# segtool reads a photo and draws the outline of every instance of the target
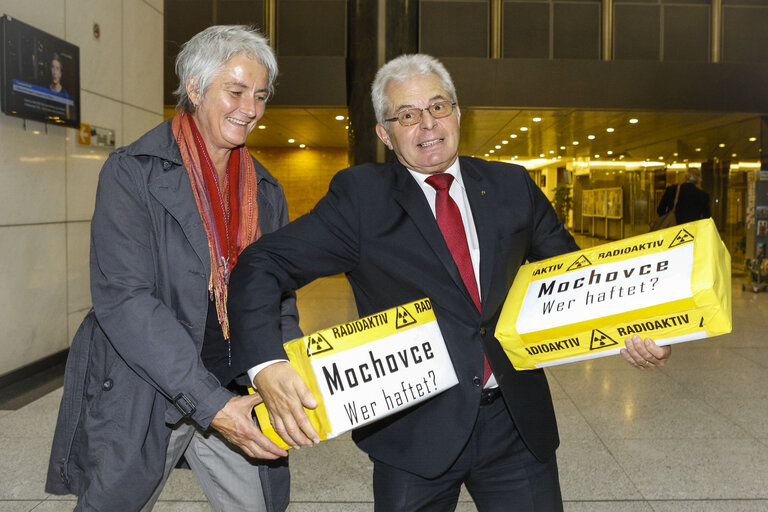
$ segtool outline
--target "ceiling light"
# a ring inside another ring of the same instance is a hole
[[[551,150],[550,149],[549,154],[553,154],[556,152],[553,150]]]
[[[489,153],[493,153],[496,151],[494,150],[490,150]]]
[[[724,148],[725,146],[725,144],[724,143],[720,143],[719,146],[720,148]]]
[[[751,142],[754,142],[758,139],[755,137],[750,137],[748,140]]]
[[[608,156],[609,155],[612,155],[613,153],[613,151],[609,151],[611,150],[607,151]]]
[[[499,145],[495,145],[495,149],[501,149],[501,146]]]
[[[302,144],[299,145],[299,148],[303,148],[302,149],[306,147],[306,145],[302,143]]]
[[[258,128],[259,129],[263,130],[264,129],[267,127],[264,125],[259,125]]]
[[[531,120],[534,122],[540,122],[541,120],[541,118],[539,117],[535,117]]]
[[[564,146],[560,146],[560,150],[564,150],[567,148]]]
[[[545,156],[543,153],[539,155],[540,158],[544,158]]]
[[[521,127],[520,130],[521,131],[526,132],[524,131],[528,131],[528,128],[526,127]]]
[[[735,157],[734,158],[738,156],[736,155],[738,154],[735,153],[731,154],[731,157]]]
[[[614,132],[614,128],[607,128],[606,131],[610,133],[613,133]]]
[[[508,141],[507,140],[503,140],[502,143],[503,144],[508,144]]]
[[[484,156],[487,157],[489,156],[489,153],[485,153]]]
[[[291,144],[295,142],[295,139],[291,138],[289,140],[288,138],[288,143],[292,143]]]
[[[337,120],[341,120],[340,121],[345,119],[345,116],[341,115],[339,115],[335,116],[336,121]]]
[[[516,134],[512,134],[511,133],[510,138],[514,139],[518,137],[518,135]]]
[[[579,141],[573,141],[572,144],[574,145],[578,145],[579,143]]]
[[[634,118],[633,118],[629,120],[629,123],[632,124],[636,124],[638,123],[638,119]]]
[[[594,158],[598,159],[596,158],[600,158],[600,155],[599,154],[595,154],[594,157]]]
[[[595,136],[593,135],[588,135],[588,139],[591,140],[595,139]]]

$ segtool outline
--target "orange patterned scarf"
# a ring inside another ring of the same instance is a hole
[[[211,261],[211,270],[209,282],[209,295],[215,299],[217,314],[225,339],[229,339],[229,328],[226,306],[229,274],[236,264],[240,252],[259,237],[257,191],[257,178],[251,155],[244,146],[232,150],[223,185],[219,186],[217,172],[210,160],[206,147],[191,115],[177,112],[172,122],[172,130],[190,180],[196,203],[206,234]]]

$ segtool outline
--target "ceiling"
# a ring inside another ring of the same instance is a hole
[[[760,115],[750,113],[594,111],[570,109],[529,110],[474,108],[462,108],[460,153],[491,159],[515,159],[529,162],[533,159],[559,157],[569,159],[653,161],[665,164],[702,161],[713,159],[740,161],[759,159]],[[247,141],[248,146],[264,148],[291,148],[304,144],[306,149],[330,147],[334,148],[347,147],[347,109],[343,107],[283,107],[270,105]]]
[[[250,147],[278,147],[282,148],[297,147],[302,143],[311,148],[328,147],[347,147],[347,136],[346,123],[347,111],[346,107],[338,108],[321,108],[277,107],[268,105],[264,115],[255,129],[251,133],[246,143]],[[336,116],[341,116],[342,120],[337,120]],[[296,142],[289,142],[292,138]]]
[[[759,159],[760,117],[754,114],[740,114],[673,112],[590,111],[572,109],[550,110],[494,110],[465,109],[462,116],[462,153],[485,157],[499,157],[503,159],[572,158],[599,160],[621,159],[637,161],[659,161],[664,163],[706,160],[716,158],[727,160]]]

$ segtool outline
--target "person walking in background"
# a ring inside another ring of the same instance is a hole
[[[394,163],[368,163],[340,171],[331,181],[329,192],[310,213],[251,245],[242,254],[231,278],[229,306],[233,345],[239,345],[255,367],[248,373],[262,394],[275,430],[292,446],[308,446],[319,439],[302,408],[318,405],[299,375],[286,360],[277,320],[280,296],[322,276],[345,273],[353,290],[359,314],[364,316],[426,297],[430,299],[460,384],[414,407],[354,431],[352,438],[373,460],[373,487],[376,511],[454,511],[463,483],[481,511],[559,511],[562,503],[555,452],[559,442],[554,410],[545,374],[542,370],[516,371],[494,336],[501,308],[520,265],[579,249],[544,195],[521,166],[458,156],[461,114],[452,78],[441,62],[424,54],[400,56],[382,66],[371,89],[379,139],[398,157]],[[636,368],[663,366],[671,350],[636,336],[627,340],[623,355]]]
[[[229,324],[226,306],[229,275],[243,247],[288,222],[287,209],[281,185],[249,154],[245,140],[263,114],[277,74],[276,58],[265,37],[245,26],[212,26],[194,36],[179,53],[175,67],[179,78],[177,114],[133,143],[112,153],[101,171],[92,221],[90,271],[93,308],[84,320],[73,341],[68,358],[63,395],[51,453],[46,491],[79,496],[75,511],[151,511],[171,471],[184,456],[215,511],[285,511],[290,498],[286,452],[267,439],[252,419],[252,408],[261,401],[260,395],[241,396],[246,382],[236,349],[229,344]],[[301,335],[293,294],[281,296],[274,320],[284,341]],[[280,459],[272,464],[260,459]]]
[[[671,185],[666,188],[657,208],[657,214],[661,217],[675,208],[676,223],[681,224],[711,217],[711,207],[709,194],[700,188],[701,176],[699,172],[694,170],[689,170],[686,174],[686,182],[682,184],[678,185]],[[680,187],[679,194],[677,193],[678,186]],[[677,202],[675,205],[675,198],[677,194]]]

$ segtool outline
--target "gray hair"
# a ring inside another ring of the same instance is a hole
[[[266,68],[268,75],[268,99],[273,94],[275,81],[278,71],[275,55],[266,38],[255,28],[243,25],[220,25],[208,27],[194,36],[184,44],[176,59],[175,70],[180,82],[174,94],[178,97],[177,110],[191,113],[195,112],[196,107],[188,96],[186,85],[188,80],[192,81],[194,87],[203,98],[213,79],[222,69],[231,58],[237,55],[243,55],[256,60]]]
[[[700,184],[702,180],[702,176],[701,175],[697,170],[693,170],[689,169],[686,173],[686,180],[689,182],[696,184]]]
[[[453,102],[457,102],[455,87],[449,73],[443,64],[433,57],[425,54],[406,54],[398,57],[388,62],[378,70],[372,85],[371,96],[377,121],[386,127],[384,120],[391,106],[386,91],[391,82],[402,82],[416,76],[435,75],[440,79],[443,88]]]

